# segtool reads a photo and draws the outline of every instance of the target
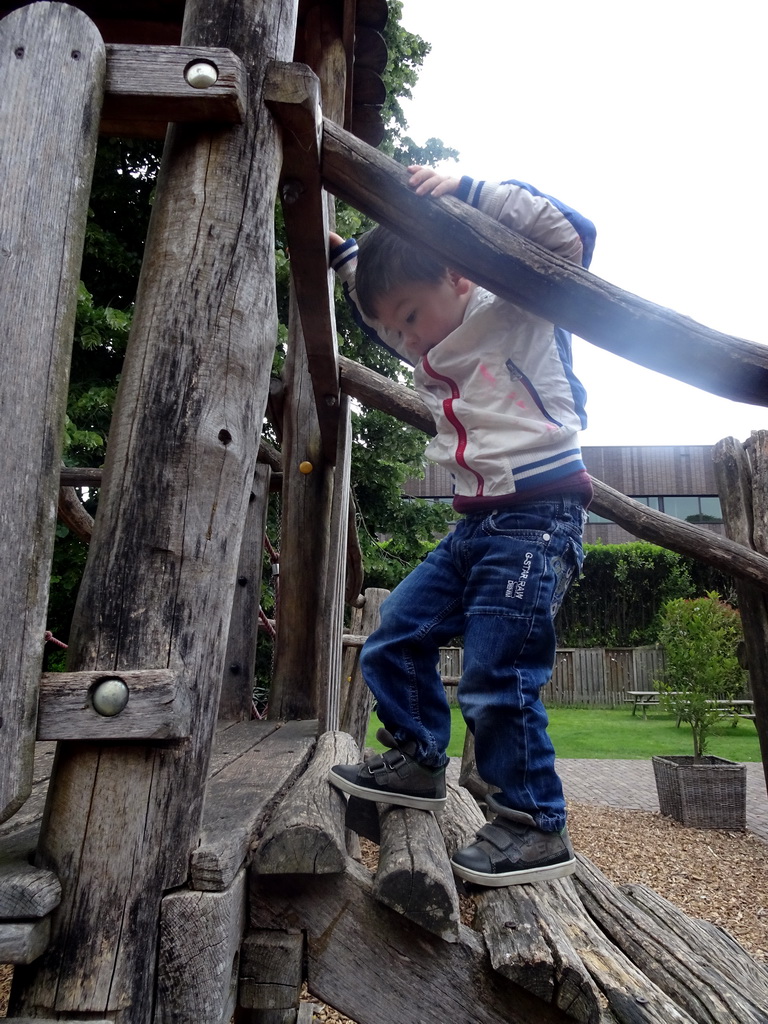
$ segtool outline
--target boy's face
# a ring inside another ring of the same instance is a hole
[[[439,283],[414,282],[395,288],[377,301],[377,318],[387,330],[398,332],[409,355],[416,361],[433,348],[460,325],[473,287],[472,282],[453,271],[447,271]]]

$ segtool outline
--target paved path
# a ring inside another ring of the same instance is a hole
[[[578,803],[607,805],[622,808],[658,811],[659,807],[651,760],[622,760],[558,759],[557,767],[567,797]],[[747,766],[747,828],[768,842],[768,797],[762,763],[749,762]]]

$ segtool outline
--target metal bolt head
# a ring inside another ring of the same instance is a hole
[[[282,202],[286,205],[294,205],[305,191],[303,183],[297,179],[289,178],[281,185],[281,196]]]
[[[212,63],[206,62],[195,62],[186,69],[185,74],[185,79],[192,88],[199,89],[207,89],[214,85],[218,79],[218,70]]]
[[[128,702],[129,696],[129,689],[123,680],[118,678],[107,678],[100,681],[95,687],[92,693],[92,704],[97,713],[105,717],[114,717],[124,710]]]

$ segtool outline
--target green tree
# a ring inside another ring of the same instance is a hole
[[[657,683],[665,707],[692,727],[694,759],[700,760],[705,752],[708,731],[721,715],[714,700],[740,697],[745,688],[746,674],[739,664],[737,650],[742,634],[740,617],[737,611],[722,601],[714,590],[701,598],[669,600],[664,606],[659,640],[664,645],[666,666],[663,680]]]

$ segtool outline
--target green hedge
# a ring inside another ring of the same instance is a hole
[[[671,599],[699,597],[715,589],[732,604],[734,600],[733,580],[699,561],[646,542],[639,541],[625,544],[607,545],[585,545],[585,561],[581,578],[572,585],[557,619],[558,645],[565,647],[619,646],[638,646],[657,643],[662,606]]]

